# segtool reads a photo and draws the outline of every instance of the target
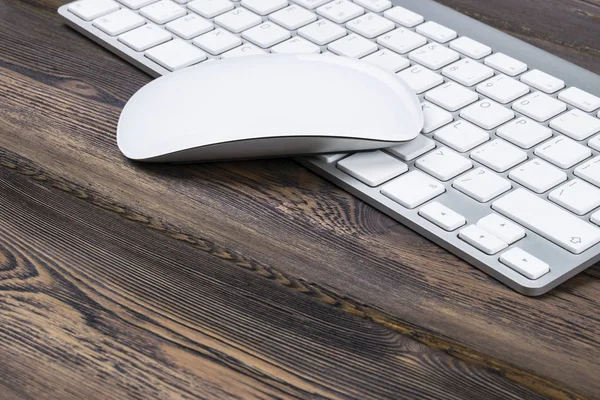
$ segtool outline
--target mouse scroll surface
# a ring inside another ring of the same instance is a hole
[[[159,78],[140,89],[127,103],[121,115],[117,130],[118,145],[125,156],[134,160],[183,162],[225,159],[288,156],[302,154],[372,149],[390,146],[416,137],[423,125],[423,114],[417,97],[411,89],[396,75],[361,61],[347,58],[321,55],[261,55],[215,61],[188,68]]]

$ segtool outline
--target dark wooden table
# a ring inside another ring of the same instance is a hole
[[[293,162],[280,160],[177,166],[134,164],[121,157],[115,142],[115,129],[120,111],[128,98],[151,78],[62,24],[56,11],[64,0],[0,0],[0,399],[219,398],[408,398],[429,399],[600,398],[600,267],[596,265],[542,297],[527,299]],[[445,4],[600,73],[600,0],[442,0]]]

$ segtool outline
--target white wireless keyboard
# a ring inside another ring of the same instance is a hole
[[[82,0],[64,5],[58,11],[72,27],[155,77],[213,59],[268,53],[324,53],[359,58],[395,72],[407,82],[422,99],[426,123],[421,135],[409,143],[379,151],[351,154],[334,154],[303,158],[299,162],[525,295],[540,295],[600,260],[600,77],[430,0],[175,0]]]

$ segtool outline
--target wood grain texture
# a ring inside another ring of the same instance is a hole
[[[600,397],[600,307],[600,268],[596,265],[542,298],[532,299],[518,295],[492,279],[289,160],[277,160],[180,166],[135,164],[124,160],[116,147],[114,133],[118,115],[126,100],[150,78],[63,25],[54,11],[63,1],[0,1],[0,165],[39,180],[43,188],[55,187],[95,205],[160,233],[192,245],[211,258],[232,260],[224,267],[245,270],[267,283],[308,295],[314,301],[329,304],[449,354],[469,366],[490,369],[527,388],[553,398]],[[561,42],[548,35],[549,29],[559,32],[567,8],[597,6],[592,2],[544,0],[543,20],[531,13],[514,13],[529,7],[526,3],[444,0],[448,4],[493,24],[508,21],[505,30],[541,44],[556,53],[600,73],[598,46],[590,22],[564,30]],[[61,340],[77,344],[77,340],[66,334]],[[525,25],[530,31],[516,29]]]

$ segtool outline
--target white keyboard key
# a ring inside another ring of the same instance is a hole
[[[364,13],[364,9],[357,5],[346,0],[335,0],[320,7],[315,11],[320,15],[331,20],[336,23],[341,24],[361,15]]]
[[[562,206],[572,212],[579,215],[583,215],[600,206],[600,189],[589,184],[579,179],[573,179],[549,193],[549,199],[554,202]]]
[[[480,59],[488,55],[492,52],[491,48],[474,40],[467,37],[460,37],[449,44],[450,48],[451,48],[474,59]]]
[[[270,15],[269,19],[290,30],[297,30],[299,28],[317,20],[317,15],[297,5],[292,5]]]
[[[409,141],[402,144],[387,148],[385,150],[399,158],[404,161],[410,161],[422,155],[435,148],[435,142],[423,135],[418,135],[414,140]]]
[[[194,39],[193,43],[197,46],[210,53],[210,54],[217,55],[232,49],[242,44],[241,38],[221,28],[218,28]]]
[[[427,43],[427,39],[423,36],[419,35],[408,29],[404,28],[399,28],[377,38],[377,43],[390,49],[400,54],[404,54],[421,46]]]
[[[396,6],[384,12],[384,17],[389,19],[398,24],[402,25],[406,27],[413,27],[424,22],[424,18],[420,15],[404,8],[399,6]]]
[[[550,121],[550,127],[576,140],[582,140],[587,138],[600,131],[600,119],[594,117],[587,114],[580,110],[573,109],[563,114]]]
[[[461,215],[441,204],[437,202],[432,202],[422,207],[419,211],[419,215],[443,229],[447,231],[453,231],[466,224],[466,219]]]
[[[362,60],[370,63],[392,72],[397,72],[406,68],[411,65],[407,58],[401,56],[396,53],[386,49],[382,49],[364,58]]]
[[[249,29],[242,33],[243,38],[263,48],[267,48],[290,38],[291,36],[290,32],[274,23],[268,21]]]
[[[528,149],[551,137],[552,137],[552,130],[526,117],[521,117],[498,128],[497,135],[522,148]]]
[[[549,265],[521,249],[517,247],[515,247],[503,253],[500,257],[500,262],[524,276],[532,280],[536,280],[550,271]]]
[[[113,13],[112,13],[99,18],[93,21],[93,25],[107,34],[113,36],[119,35],[125,32],[129,31],[145,24],[145,20],[135,13],[127,9],[122,9]]]
[[[234,4],[229,0],[193,0],[186,5],[191,10],[199,14],[205,18],[213,18],[216,16],[231,10],[234,8]]]
[[[515,76],[527,70],[527,64],[517,60],[502,53],[495,53],[484,60],[485,64],[507,75],[511,76]]]
[[[119,2],[132,9],[136,10],[142,7],[146,6],[155,2],[159,0],[118,0]]]
[[[364,183],[372,187],[378,186],[387,181],[395,177],[408,171],[407,165],[394,157],[379,150],[376,151],[356,153],[338,162],[337,167],[343,171]]]
[[[527,153],[524,151],[500,139],[496,139],[482,146],[475,150],[471,153],[471,158],[483,164],[497,172],[503,172],[526,160],[527,160]]]
[[[503,217],[494,213],[488,215],[477,222],[477,226],[505,242],[510,245],[525,237],[526,233],[524,229]]]
[[[394,201],[407,208],[412,209],[436,197],[445,192],[444,186],[439,182],[419,171],[414,170],[393,180],[385,185],[381,189],[381,193]]]
[[[119,36],[118,40],[135,50],[139,52],[144,51],[152,47],[156,46],[169,40],[172,38],[171,34],[153,24],[146,24],[146,25],[125,33]]]
[[[153,22],[157,24],[163,24],[185,15],[186,15],[186,10],[174,2],[170,0],[162,0],[142,8],[140,11],[141,15],[149,19]]]
[[[474,225],[470,225],[459,232],[459,238],[470,244],[486,254],[491,255],[495,254],[508,247],[507,243]]]
[[[520,188],[495,201],[492,205],[493,209],[569,251],[578,255],[600,241],[600,230],[557,206],[523,189]]]
[[[600,135],[598,135],[594,137],[588,142],[588,146],[598,151],[600,151]]]
[[[592,214],[590,219],[591,221],[592,222],[597,225],[600,225],[600,211],[596,211],[596,212]]]
[[[486,81],[479,84],[476,89],[478,92],[500,103],[505,104],[513,101],[518,98],[527,94],[530,90],[528,86],[521,82],[503,74],[499,74]]]
[[[89,21],[113,12],[119,10],[120,6],[116,1],[110,0],[82,0],[69,4],[68,10],[80,18]]]
[[[367,38],[373,38],[391,30],[395,29],[395,24],[389,20],[373,13],[368,13],[350,21],[346,25],[347,28]]]
[[[373,12],[381,12],[390,8],[392,5],[391,1],[387,0],[354,0],[355,3]]]
[[[315,22],[298,30],[298,34],[303,37],[319,45],[325,45],[346,35],[347,31],[343,28],[327,20],[323,19]]]
[[[424,126],[422,132],[425,133],[429,133],[453,121],[453,115],[439,107],[427,102],[423,102],[422,106],[424,117]]]
[[[263,16],[269,14],[287,6],[288,4],[288,0],[242,0],[241,5],[258,14]]]
[[[415,164],[418,168],[443,181],[447,181],[464,172],[472,168],[472,162],[467,158],[446,147],[442,147],[434,150],[423,157],[418,159]]]
[[[575,87],[571,87],[559,93],[558,98],[563,101],[573,106],[581,109],[587,112],[591,112],[599,108],[600,108],[600,98]]]
[[[332,0],[291,0],[294,2],[308,9],[314,9],[331,1]]]
[[[279,54],[319,54],[321,51],[320,47],[299,36],[296,36],[292,38],[271,48],[271,52]]]
[[[432,21],[428,21],[416,27],[416,32],[426,36],[427,37],[441,43],[445,43],[457,37],[457,33],[453,30]]]
[[[554,93],[559,90],[565,87],[564,81],[554,77],[539,70],[534,69],[521,76],[521,81],[537,89],[547,93]]]
[[[253,55],[261,55],[268,54],[266,51],[250,43],[246,43],[226,52],[220,56],[225,59],[230,58]]]
[[[444,81],[441,75],[433,72],[424,67],[417,65],[410,67],[396,74],[403,79],[418,95],[430,89],[443,83]]]
[[[543,122],[567,110],[566,104],[556,99],[538,91],[537,91],[515,102],[512,107],[515,110],[539,122]]]
[[[326,154],[322,154],[315,156],[318,159],[327,163],[331,163],[339,160],[347,156],[349,154],[345,153],[330,153]]]
[[[176,20],[170,22],[166,25],[166,29],[174,33],[184,39],[188,40],[212,30],[214,26],[211,22],[195,14],[190,13],[190,14]]]
[[[448,82],[440,86],[427,92],[425,96],[425,99],[434,103],[450,111],[456,111],[478,100],[478,95],[474,92],[454,82]]]
[[[246,9],[239,7],[219,16],[214,19],[215,23],[234,33],[238,33],[262,23],[262,18],[256,14]]]
[[[535,149],[534,153],[538,156],[562,168],[569,168],[591,156],[592,154],[591,150],[587,147],[580,144],[567,137],[561,135],[553,138],[542,144]]]
[[[472,86],[494,75],[493,69],[473,60],[466,58],[462,59],[446,67],[442,70],[442,74],[466,86]]]
[[[466,121],[459,120],[436,131],[434,135],[435,139],[460,152],[466,152],[483,143],[489,140],[490,136],[487,132]]]
[[[487,130],[493,129],[502,124],[514,118],[515,115],[513,111],[491,100],[482,100],[462,110],[460,116]]]
[[[575,168],[574,173],[577,176],[599,187],[600,187],[600,156],[597,156],[592,159],[586,162]]]
[[[356,58],[361,58],[378,50],[378,48],[375,43],[356,34],[350,34],[328,45],[328,50],[338,55]]]
[[[534,159],[512,170],[509,175],[509,178],[537,193],[542,193],[550,189],[567,180],[567,176],[566,173],[540,159]]]
[[[195,64],[204,60],[207,58],[206,54],[200,50],[180,39],[175,39],[168,42],[153,48],[152,48],[145,53],[146,57],[158,63],[168,70],[173,71]]]
[[[453,187],[480,202],[487,202],[492,199],[511,189],[512,187],[511,183],[502,177],[484,168],[480,167],[460,177],[453,182]]]
[[[437,43],[430,43],[409,53],[409,58],[431,69],[437,70],[459,59],[459,53],[447,47]]]

